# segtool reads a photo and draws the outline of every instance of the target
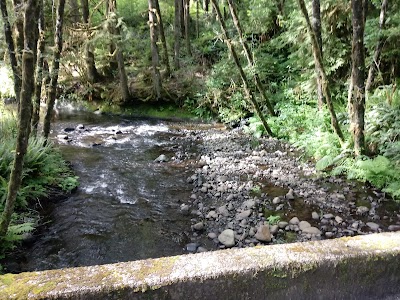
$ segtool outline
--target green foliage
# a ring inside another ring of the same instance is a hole
[[[267,217],[267,220],[270,225],[274,225],[278,224],[281,220],[281,217],[278,215],[271,215]]]
[[[47,196],[49,186],[58,186],[65,192],[69,192],[75,188],[78,184],[77,179],[72,173],[63,159],[60,152],[50,143],[46,143],[43,137],[30,137],[27,152],[24,158],[24,164],[22,185],[17,195],[16,208],[19,209],[26,208],[30,201]],[[14,158],[14,153],[16,134],[16,121],[13,117],[3,117],[0,121],[0,137],[3,142],[0,146],[0,210],[6,198],[7,184],[11,170],[11,165]]]
[[[261,121],[258,117],[254,116],[254,117],[249,118],[249,124],[244,126],[243,128],[246,133],[251,134],[255,137],[258,138],[260,138],[265,132],[265,131],[264,127]]]

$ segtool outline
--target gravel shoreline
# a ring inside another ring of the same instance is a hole
[[[240,129],[224,130],[190,131],[189,138],[201,141],[198,165],[193,175],[187,178],[187,182],[193,186],[191,197],[180,206],[181,212],[191,218],[191,243],[186,246],[188,252],[197,252],[234,247],[248,247],[264,244],[325,239],[387,231],[400,231],[400,211],[392,211],[396,205],[384,197],[384,194],[361,183],[353,182],[337,177],[323,177],[318,175],[313,165],[301,161],[299,152],[288,144],[272,138],[255,139],[243,134]],[[212,246],[202,245],[201,239],[207,236],[212,242]]]

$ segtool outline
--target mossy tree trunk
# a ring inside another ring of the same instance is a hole
[[[353,139],[355,155],[360,155],[364,153],[365,147],[364,125],[365,107],[365,60],[364,39],[365,17],[365,2],[362,0],[351,0],[352,12],[352,24],[353,28],[352,51],[352,70],[351,77],[352,87],[350,100],[348,104],[350,120],[350,130]]]
[[[62,49],[63,39],[62,40],[63,32],[64,11],[65,5],[65,0],[59,0],[58,7],[57,5],[56,26],[54,36],[54,44],[53,61],[51,70],[50,75],[50,84],[48,88],[48,92],[46,110],[43,127],[43,136],[47,139],[49,135],[50,131],[51,124],[51,120],[55,103],[59,71],[60,61]]]
[[[116,0],[108,0],[108,11],[107,16],[109,24],[109,28],[112,39],[112,43],[114,51],[111,55],[114,57],[117,64],[117,68],[119,77],[120,89],[121,93],[122,103],[126,103],[130,98],[130,93],[128,85],[128,80],[125,68],[125,64],[124,57],[122,49],[122,40],[119,26],[118,22],[117,9],[116,4],[117,6]]]
[[[384,29],[386,21],[386,14],[388,6],[388,0],[383,0],[381,6],[380,16],[379,23],[379,38],[374,52],[373,59],[370,65],[367,79],[365,88],[367,93],[369,91],[375,78],[376,71],[379,69],[379,61],[382,51],[384,44],[384,37],[382,34],[382,30]]]
[[[332,128],[338,137],[341,144],[345,143],[344,142],[344,137],[339,124],[333,105],[331,97],[331,93],[328,79],[324,68],[321,51],[319,47],[317,38],[311,24],[307,9],[304,0],[298,0],[298,3],[306,22],[308,32],[310,36],[312,46],[312,50],[316,67],[317,72],[320,74],[322,81],[322,92],[325,97],[327,106],[330,114]]]
[[[32,132],[35,136],[37,133],[37,129],[39,121],[40,109],[41,96],[42,88],[43,76],[43,72],[45,44],[45,27],[43,5],[44,4],[43,0],[38,0],[38,15],[39,13],[38,22],[38,31],[39,35],[38,36],[36,60],[35,85],[34,95],[33,100],[33,108],[31,124]]]
[[[211,0],[214,9],[217,15],[218,20],[219,20],[224,37],[225,42],[227,45],[238,70],[243,83],[243,86],[248,99],[249,99],[255,110],[257,115],[260,119],[267,133],[271,136],[274,136],[264,116],[258,103],[249,87],[248,81],[246,76],[241,65],[236,51],[230,40],[230,37],[227,30],[223,17],[216,1],[217,0]]]
[[[1,217],[0,226],[0,239],[4,237],[7,233],[17,196],[18,191],[21,185],[23,172],[23,161],[27,150],[30,131],[30,127],[32,107],[32,98],[34,89],[35,59],[34,49],[36,48],[36,13],[37,0],[26,0],[24,8],[25,9],[23,23],[24,45],[22,60],[22,85],[20,99],[18,118],[18,130],[15,154],[8,185],[7,195],[4,210]]]
[[[158,0],[154,0],[154,4],[155,6],[157,19],[158,25],[159,35],[163,52],[162,60],[164,65],[166,69],[166,76],[169,77],[171,73],[171,71],[168,53],[167,43],[166,41],[164,27],[161,14],[159,2]]]
[[[89,31],[87,34],[88,39],[85,44],[84,49],[84,56],[85,60],[86,70],[87,79],[90,84],[96,83],[99,79],[99,77],[100,77],[95,64],[95,58],[94,54],[91,49],[91,45],[89,39]],[[89,29],[90,25],[89,14],[90,16],[89,5],[88,0],[81,0],[82,14],[82,20],[88,31]]]
[[[234,24],[239,35],[239,39],[246,57],[248,64],[252,70],[255,83],[258,90],[269,111],[272,116],[276,116],[276,114],[271,103],[268,98],[266,94],[265,89],[262,84],[259,76],[257,72],[252,53],[251,53],[249,48],[246,42],[243,37],[243,32],[237,15],[235,6],[234,5],[233,0],[227,0],[230,11]]]
[[[18,65],[18,66],[21,70],[22,52],[24,45],[23,23],[23,6],[24,4],[22,0],[13,0],[12,2],[13,4],[15,21],[14,19],[14,35],[13,35],[15,40],[14,42],[16,46],[16,54]]]
[[[190,0],[184,0],[184,19],[185,27],[184,25],[185,32],[185,36],[186,48],[188,56],[192,56],[191,44],[190,35],[190,25],[191,21],[190,12]]]
[[[161,98],[161,93],[162,85],[160,71],[159,52],[157,42],[158,39],[156,25],[157,27],[156,18],[156,12],[155,5],[153,0],[148,0],[149,16],[150,37],[151,43],[152,64],[153,72],[153,88],[155,95],[156,100]]]
[[[174,3],[174,67],[177,71],[180,67],[180,54],[181,34],[181,19],[180,21],[181,13],[180,15],[181,10],[182,0],[175,0]]]
[[[322,32],[321,20],[320,1],[318,0],[313,0],[312,3],[312,21],[311,23],[313,31],[314,29],[315,35],[317,40],[321,55],[321,58],[323,58]],[[322,81],[322,77],[319,71],[315,65],[316,70],[315,71],[315,72],[317,88],[318,106],[321,110],[324,105],[325,101],[325,99],[323,94]]]
[[[16,55],[15,47],[12,30],[10,23],[6,2],[6,0],[0,0],[0,9],[1,9],[5,40],[7,45],[8,54],[13,75],[14,89],[15,95],[18,104],[20,101],[19,99],[20,95],[21,85],[22,83],[20,71],[18,67],[18,63]]]

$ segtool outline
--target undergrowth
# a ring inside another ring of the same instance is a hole
[[[72,172],[62,157],[60,152],[50,143],[44,143],[43,137],[31,137],[29,140],[28,149],[24,159],[24,165],[22,183],[20,190],[18,192],[15,207],[15,211],[6,237],[4,241],[0,246],[0,259],[6,250],[14,247],[15,243],[22,239],[26,233],[32,231],[36,225],[38,217],[38,213],[30,208],[40,203],[40,199],[48,197],[50,188],[56,188],[60,190],[64,193],[69,193],[78,186],[78,179]],[[0,139],[2,142],[0,145],[0,213],[3,211],[7,195],[8,182],[14,157],[17,127],[15,118],[10,114],[2,110],[0,120]]]

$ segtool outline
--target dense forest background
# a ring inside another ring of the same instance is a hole
[[[3,62],[1,68],[1,96],[19,103],[19,134],[22,157],[13,178],[9,157],[2,174],[2,205],[6,208],[19,184],[11,188],[6,184],[22,174],[23,155],[26,151],[28,135],[48,137],[55,99],[72,101],[77,106],[83,104],[107,112],[122,109],[137,112],[147,102],[160,112],[169,111],[173,115],[182,108],[203,119],[217,119],[232,126],[241,125],[248,133],[257,137],[266,134],[289,141],[315,159],[319,170],[371,183],[395,198],[400,198],[400,93],[397,87],[400,74],[400,5],[399,1],[353,0],[299,1],[291,0],[206,0],[202,1],[178,0],[172,1],[60,0],[56,1],[36,0],[0,0],[4,32],[1,36]],[[40,106],[44,108],[43,125],[38,127]],[[2,225],[10,223],[7,213],[3,213]],[[7,230],[2,226],[0,237]],[[43,135],[37,131],[43,127]]]

